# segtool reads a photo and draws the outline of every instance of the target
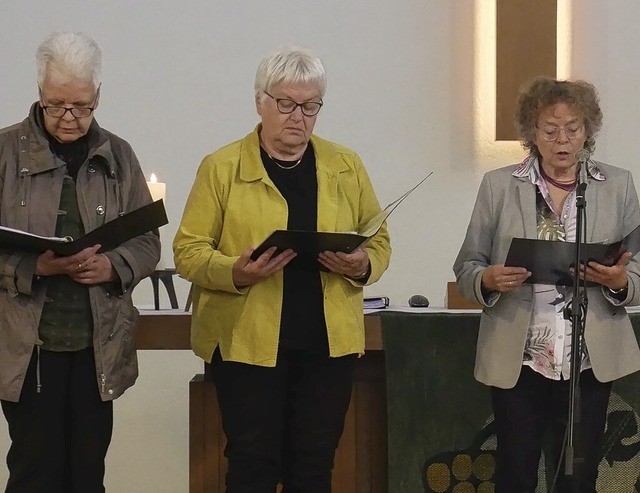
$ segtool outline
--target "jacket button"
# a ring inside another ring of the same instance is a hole
[[[101,205],[97,207],[96,208],[96,213],[99,215],[104,215],[105,213],[105,207]]]
[[[108,393],[111,395],[114,393],[112,389],[108,390]]]
[[[96,170],[92,165],[88,167],[88,171],[91,173],[95,173],[96,171]]]

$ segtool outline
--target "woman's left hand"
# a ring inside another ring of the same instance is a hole
[[[362,277],[368,271],[369,265],[369,258],[366,249],[362,248],[358,248],[349,254],[341,252],[334,252],[326,251],[319,254],[318,261],[326,268],[332,272],[354,278]]]
[[[103,254],[95,254],[94,256],[78,266],[78,270],[70,276],[75,281],[81,284],[89,285],[93,285],[116,280],[118,276],[109,258]]]
[[[626,265],[633,255],[631,252],[625,252],[620,258],[616,264],[610,267],[598,263],[594,261],[588,262],[586,267],[581,265],[580,272],[580,278],[595,282],[613,290],[624,289],[628,284],[628,280],[627,276]]]

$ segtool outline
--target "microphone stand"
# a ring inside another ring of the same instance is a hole
[[[586,180],[578,184],[576,191],[576,203],[577,213],[576,222],[575,255],[573,286],[573,296],[570,307],[566,309],[570,314],[572,330],[570,365],[569,410],[566,436],[567,442],[565,458],[565,475],[571,477],[572,491],[577,493],[579,489],[580,467],[584,461],[580,436],[581,414],[580,372],[582,360],[582,346],[588,302],[586,280],[580,285],[581,248],[586,244],[586,201],[585,194],[587,185]],[[581,162],[578,166],[586,166],[586,162]],[[569,319],[566,312],[564,317]]]

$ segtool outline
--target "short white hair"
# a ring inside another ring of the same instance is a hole
[[[36,53],[37,75],[38,86],[41,88],[46,76],[52,76],[58,80],[67,81],[71,79],[76,79],[93,83],[95,88],[99,87],[102,65],[102,54],[99,45],[91,38],[83,33],[65,32],[57,32],[52,34],[40,44]]]
[[[327,82],[325,69],[322,62],[314,53],[307,49],[295,46],[285,46],[265,57],[260,63],[257,69],[254,87],[256,96],[265,97],[263,93],[269,92],[275,85],[305,83],[317,87],[321,99],[325,96]]]

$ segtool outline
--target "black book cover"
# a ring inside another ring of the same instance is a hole
[[[267,250],[272,247],[277,247],[274,257],[286,249],[291,249],[304,257],[316,259],[321,252],[325,251],[350,253],[363,244],[377,233],[391,213],[416,189],[434,173],[430,172],[409,190],[388,205],[359,228],[359,232],[325,232],[290,230],[275,230],[254,250],[250,258],[254,261]]]
[[[73,255],[86,248],[98,244],[102,245],[99,252],[111,250],[128,240],[169,223],[162,199],[154,202],[116,218],[91,231],[82,237],[75,239],[71,238],[45,237],[22,231],[0,226],[0,248],[7,250],[15,250],[41,253],[47,250],[52,250],[57,254],[63,256]]]
[[[274,256],[290,248],[300,255],[307,256],[312,256],[315,260],[321,252],[326,251],[350,253],[367,241],[369,237],[352,233],[323,232],[290,230],[276,230],[267,237],[253,252],[251,257],[254,261],[268,249],[275,246],[277,249]]]
[[[524,267],[533,274],[524,282],[569,286],[573,285],[573,277],[569,270],[575,263],[575,242],[552,241],[533,239],[513,238],[504,266]],[[603,265],[613,266],[626,251],[631,251],[635,256],[640,250],[640,225],[622,239],[611,244],[597,243],[587,243],[581,251],[581,257],[584,262],[595,261]]]

